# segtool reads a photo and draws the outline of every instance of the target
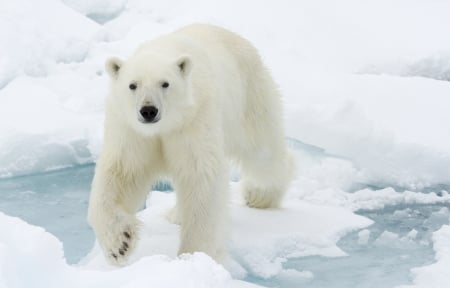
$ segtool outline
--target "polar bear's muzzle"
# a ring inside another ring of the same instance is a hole
[[[138,117],[139,121],[143,123],[155,123],[159,121],[160,119],[160,115],[159,110],[157,107],[153,106],[144,106],[139,110],[140,117]]]

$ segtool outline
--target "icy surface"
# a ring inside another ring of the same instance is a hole
[[[65,261],[61,243],[58,239],[41,228],[29,225],[17,218],[9,217],[0,212],[0,221],[3,230],[7,230],[8,234],[0,238],[0,287],[74,287],[149,287],[193,287],[256,287],[251,284],[232,279],[228,272],[206,255],[199,253],[192,255],[185,255],[177,259],[172,259],[166,256],[147,257],[134,264],[122,269],[108,269],[108,271],[93,269],[88,270],[82,267],[69,266]]]
[[[41,174],[0,180],[0,211],[12,216],[18,217],[34,225],[43,226],[48,231],[60,239],[64,245],[64,255],[69,263],[76,263],[90,250],[94,242],[94,236],[92,230],[87,226],[86,217],[89,191],[94,169],[93,164],[72,169],[68,169]]]
[[[450,225],[444,225],[437,231],[433,233],[433,247],[436,253],[435,258],[436,262],[430,265],[423,267],[413,269],[414,280],[414,284],[416,284],[411,287],[440,287],[444,283],[450,283],[450,276],[448,272],[448,268],[450,265],[450,253],[448,244],[450,240]]]
[[[449,223],[450,213],[450,200],[443,194],[408,192],[409,196],[391,189],[377,190],[363,189],[352,193],[336,190],[334,196],[319,190],[319,197],[299,199],[297,193],[301,187],[298,181],[290,190],[283,209],[263,211],[244,207],[238,195],[234,194],[231,214],[229,250],[231,255],[224,263],[230,277],[256,283],[268,287],[373,287],[370,283],[385,287],[412,284],[413,275],[440,274],[432,268],[446,266],[432,266],[420,274],[423,265],[433,265],[434,259],[447,259],[446,245],[434,246],[435,238],[434,233]],[[92,165],[31,176],[0,180],[1,191],[9,191],[2,200],[1,210],[21,217],[31,223],[43,226],[63,240],[65,253],[60,255],[72,264],[89,252],[94,238],[84,219],[89,185],[93,172]],[[178,226],[167,222],[165,215],[174,204],[174,193],[154,192],[150,194],[146,209],[139,216],[144,223],[138,248],[129,263],[130,271],[140,271],[140,265],[166,265],[174,273],[182,273],[175,255],[178,243]],[[77,269],[84,271],[111,271],[116,269],[106,263],[97,246],[77,267],[68,266],[71,272],[61,282],[76,276],[78,283],[91,283]],[[297,144],[297,156],[313,170],[319,166],[325,170],[335,169],[335,163],[343,160],[320,154],[320,149]],[[340,187],[340,182],[330,173],[329,177],[308,175],[311,181],[323,180],[325,186]],[[114,272],[125,276],[110,276],[121,279],[115,288],[128,281],[126,272]],[[95,283],[110,283],[94,273]],[[341,202],[325,201],[331,198],[340,198],[346,200]],[[236,192],[237,184],[233,182],[231,190]],[[9,282],[8,287],[23,287]],[[63,261],[53,265],[67,266]],[[297,179],[306,176],[300,171]],[[434,255],[434,249],[444,256]],[[199,278],[197,284],[208,279]],[[45,246],[34,249],[50,249]],[[9,228],[0,222],[3,228]],[[60,243],[57,249],[62,250]]]
[[[446,37],[450,23],[450,2],[412,0],[367,2],[355,0],[333,1],[229,1],[65,0],[15,1],[0,2],[0,211],[23,220],[0,215],[0,287],[195,287],[252,287],[236,278],[268,286],[305,287],[442,287],[449,283],[450,251],[449,221],[450,185],[450,38]],[[279,84],[284,97],[288,143],[296,152],[298,171],[282,210],[259,211],[245,208],[236,196],[233,203],[229,245],[230,257],[223,268],[203,254],[174,258],[178,228],[165,222],[163,214],[173,202],[173,195],[154,192],[141,216],[145,223],[139,249],[127,268],[117,269],[107,266],[96,248],[80,267],[72,265],[89,252],[94,239],[85,219],[90,182],[102,142],[103,102],[109,84],[103,66],[106,58],[112,55],[126,57],[142,42],[186,24],[198,21],[221,25],[238,32],[255,44]],[[42,226],[56,237],[34,226]]]

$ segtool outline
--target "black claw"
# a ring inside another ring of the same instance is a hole
[[[126,238],[129,239],[131,238],[131,235],[127,232],[125,232],[123,233]]]
[[[119,249],[119,254],[123,256],[125,253],[123,249],[121,249],[123,248]]]
[[[117,260],[117,255],[114,253],[112,253],[111,256],[115,259]]]
[[[124,249],[126,250],[130,247],[129,246],[127,242],[123,242],[122,244]]]

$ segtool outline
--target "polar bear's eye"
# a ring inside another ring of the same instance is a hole
[[[162,88],[168,88],[169,87],[169,83],[167,82],[163,82],[161,85]]]
[[[132,83],[129,85],[129,89],[132,90],[136,90],[137,86],[136,83]]]

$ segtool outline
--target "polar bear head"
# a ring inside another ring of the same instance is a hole
[[[114,109],[119,110],[120,115],[126,118],[127,123],[133,127],[137,132],[146,135],[153,135],[169,131],[178,127],[186,120],[194,103],[191,91],[191,79],[192,62],[189,56],[183,55],[173,58],[163,55],[141,54],[134,55],[125,61],[115,57],[106,60],[106,70],[111,79],[111,91],[110,95]]]

